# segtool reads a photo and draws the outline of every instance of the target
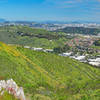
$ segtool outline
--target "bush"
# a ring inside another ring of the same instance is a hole
[[[39,94],[37,94],[34,96],[34,100],[51,100],[51,98],[50,97]]]
[[[96,46],[100,46],[100,40],[98,40],[94,42],[95,47]]]
[[[71,49],[70,48],[68,45],[63,46],[65,47],[58,47],[54,48],[54,52],[57,53],[62,53],[67,51]]]

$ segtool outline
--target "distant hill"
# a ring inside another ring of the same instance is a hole
[[[96,34],[100,33],[100,29],[95,28],[91,28],[79,27],[67,27],[63,29],[59,29],[55,31],[58,32],[63,32],[73,34],[77,34],[90,35],[98,35]]]
[[[99,100],[100,98],[100,94],[99,96],[100,90],[100,69],[96,68],[93,67],[87,64],[81,63],[77,61],[66,57],[62,57],[54,54],[41,52],[34,51],[28,50],[30,49],[25,49],[21,46],[7,45],[4,43],[0,42],[0,78],[4,79],[4,80],[13,78],[12,79],[20,86],[24,87],[25,94],[28,99],[26,100],[93,100]],[[9,99],[4,99],[7,100]]]
[[[54,21],[50,20],[52,21],[49,20],[47,21],[41,21],[38,23],[47,24],[65,24],[69,22],[63,21]]]

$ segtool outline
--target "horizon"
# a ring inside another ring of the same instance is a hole
[[[80,23],[78,24],[85,23],[100,23],[100,21],[89,21],[77,20],[69,21],[65,21],[61,20],[63,21],[55,20],[41,20],[43,21],[39,20],[9,20],[2,18],[0,18],[0,21],[3,22],[30,22],[43,23],[47,23],[45,22],[50,23],[48,22],[53,23],[58,23],[56,22],[61,23]]]
[[[55,21],[89,21],[98,22],[100,19],[100,9],[99,4],[100,6],[100,0],[90,0],[92,1],[86,0],[54,0],[56,1],[52,0],[29,0],[0,0],[0,18],[3,18],[10,21],[20,20],[27,21],[25,20],[32,21],[48,21],[46,20]]]

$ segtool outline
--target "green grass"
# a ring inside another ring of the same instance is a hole
[[[19,99],[15,99],[15,97],[9,94],[5,91],[3,95],[1,97],[0,95],[0,100],[17,100]]]
[[[30,100],[99,100],[100,98],[99,91],[100,93],[100,69],[98,68],[93,67],[87,64],[81,63],[75,60],[65,57],[61,57],[57,55],[49,53],[40,52],[34,51],[28,50],[30,49],[25,49],[20,46],[9,46],[3,43],[0,43],[0,77],[1,77],[6,80],[7,79],[13,78],[17,83],[20,86],[24,87],[25,94],[27,98],[30,98]]]
[[[2,26],[4,27],[0,27],[0,41],[1,41],[8,44],[15,44],[26,45],[36,47],[48,48],[52,48],[60,46],[64,46],[65,45],[64,43],[69,39],[65,38],[66,36],[66,35],[53,32],[47,31],[43,29],[39,29],[31,28],[27,26]],[[23,36],[20,34],[23,33]]]
[[[96,46],[94,45],[92,46],[91,47],[91,48],[98,49],[100,50],[100,46]]]

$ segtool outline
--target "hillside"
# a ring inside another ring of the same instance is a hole
[[[3,96],[0,96],[0,100],[18,100],[16,99],[11,95],[9,95],[6,91]]]
[[[96,34],[100,33],[100,29],[96,28],[92,28],[78,27],[67,27],[63,29],[59,29],[55,31],[58,32],[62,32],[74,34],[78,34],[89,35],[98,35]]]
[[[99,100],[100,98],[100,94],[99,96],[100,90],[100,69],[96,68],[93,67],[87,64],[81,63],[75,60],[69,58],[63,57],[58,56],[54,54],[41,52],[33,51],[32,51],[28,49],[24,49],[23,47],[19,46],[11,46],[7,45],[4,43],[0,42],[0,79],[4,79],[4,80],[12,78],[18,85],[23,87],[24,89],[27,100]],[[5,99],[3,100],[7,100],[9,99]]]
[[[49,48],[53,48],[59,46],[63,46],[65,42],[66,40],[67,42],[67,38],[65,38],[65,35],[56,33],[54,32],[50,32],[43,29],[29,28],[31,27],[25,26],[3,26],[1,27],[0,28],[0,41],[4,42],[8,44],[15,44],[26,45],[36,47]]]

